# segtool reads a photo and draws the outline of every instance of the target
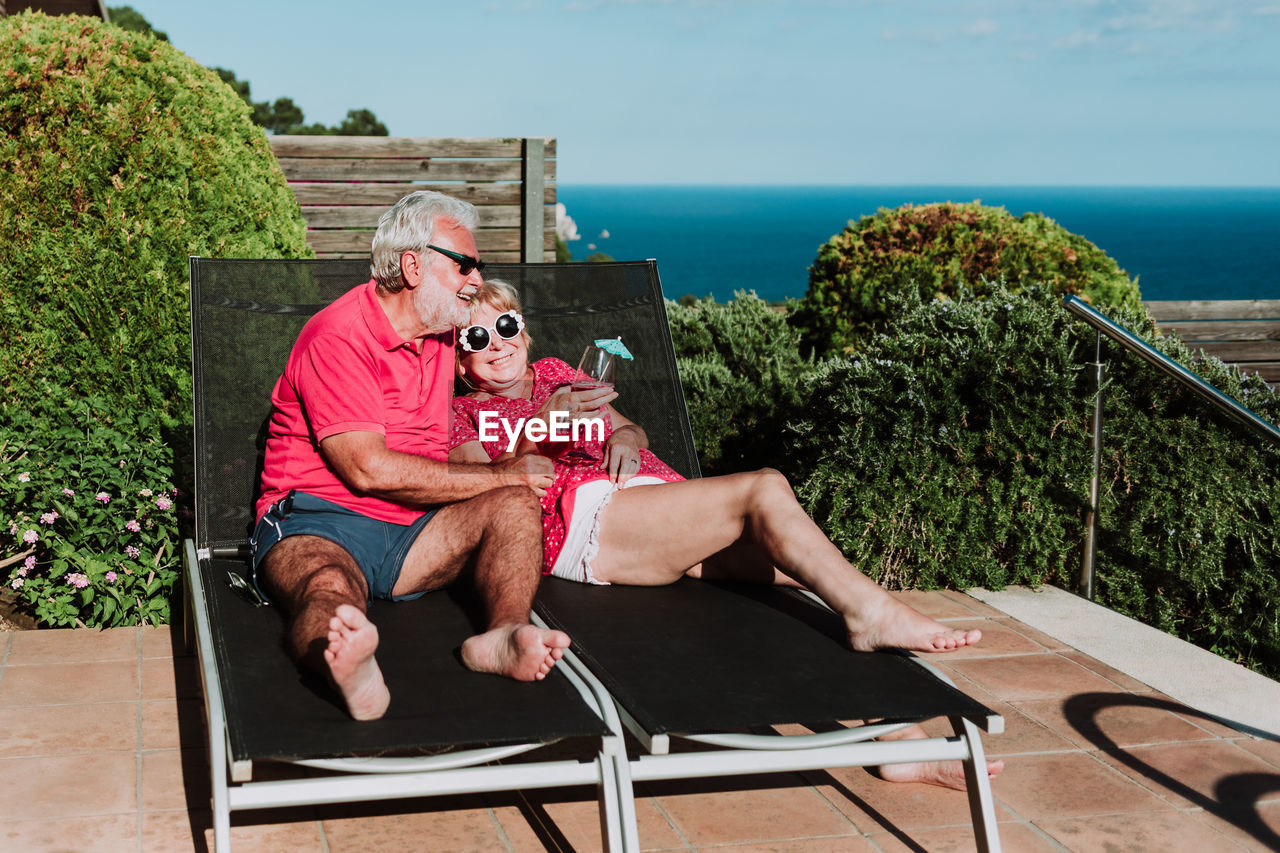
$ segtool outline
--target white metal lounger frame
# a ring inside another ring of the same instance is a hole
[[[774,772],[794,772],[843,767],[872,766],[911,762],[958,760],[963,764],[977,851],[981,853],[1001,852],[993,798],[979,729],[995,735],[1004,732],[1004,718],[996,713],[973,720],[960,716],[948,718],[955,734],[951,737],[880,741],[874,739],[909,727],[925,720],[863,725],[859,727],[807,735],[729,734],[677,734],[673,736],[724,749],[671,754],[671,734],[651,735],[614,699],[618,718],[644,749],[646,753],[629,761],[628,783]],[[567,651],[565,660],[599,695],[609,695],[578,657]],[[942,671],[912,655],[912,661],[949,686],[956,686]],[[821,604],[820,599],[806,592],[806,596]]]
[[[252,762],[232,762],[212,632],[207,615],[205,590],[197,561],[212,559],[207,550],[199,554],[192,539],[185,540],[188,646],[194,640],[204,692],[212,789],[214,846],[217,853],[229,852],[231,811],[268,808],[595,784],[598,790],[603,848],[610,853],[631,853],[639,850],[634,801],[621,724],[610,697],[596,680],[565,666],[564,673],[585,702],[605,723],[612,734],[603,737],[595,762],[566,760],[496,764],[491,763],[548,745],[544,742],[459,751],[432,757],[340,758],[289,762],[342,774],[333,776],[279,781],[252,781]]]

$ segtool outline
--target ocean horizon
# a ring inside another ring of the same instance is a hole
[[[885,207],[948,201],[981,203],[1005,208],[1015,217],[1027,212],[1041,213],[1103,249],[1131,277],[1136,277],[1144,300],[1237,299],[1280,299],[1280,187],[1088,187],[1066,186],[853,186],[593,185],[559,184],[556,197],[576,224],[581,238],[568,244],[575,259],[581,260],[598,250],[618,260],[657,259],[665,296],[674,299],[686,294],[726,301],[738,290],[752,291],[771,302],[806,294],[809,268],[820,246],[848,224]]]

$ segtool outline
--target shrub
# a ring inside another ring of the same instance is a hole
[[[15,543],[0,550],[6,574],[45,624],[127,624],[167,620],[167,598],[176,577],[177,510],[163,510],[154,501],[186,498],[191,422],[188,256],[305,257],[305,225],[262,132],[250,120],[248,107],[219,77],[152,35],[127,32],[94,19],[25,13],[0,19],[0,340],[0,537],[14,530]],[[24,540],[28,529],[38,534],[33,554]],[[111,497],[108,505],[92,500],[100,491]],[[138,532],[122,526],[136,520]]]
[[[997,285],[984,300],[962,291],[956,301],[941,302],[905,295],[887,303],[895,320],[859,353],[820,364],[808,378],[800,396],[824,404],[793,419],[784,465],[807,509],[855,565],[892,588],[1056,583],[1073,589],[1080,562],[1090,474],[1089,426],[1094,333],[1058,306],[1057,294],[1036,287],[1018,295]],[[1280,559],[1280,452],[1140,360],[1109,345],[1103,477],[1097,562],[1097,600],[1133,617],[1273,674],[1280,673],[1280,588],[1273,572]],[[1265,417],[1280,420],[1280,395],[1216,360],[1193,357],[1177,339],[1157,337],[1153,324],[1139,311],[1117,309],[1112,316]]]
[[[980,295],[990,291],[989,281],[1013,282],[1012,290],[1034,285],[1045,287],[1056,294],[1074,293],[1099,305],[1140,308],[1138,286],[1099,248],[1036,212],[1014,218],[1003,208],[949,202],[882,210],[850,224],[821,247],[809,273],[809,287],[805,298],[793,304],[792,322],[802,330],[805,346],[819,353],[855,349],[890,318],[889,307],[901,294],[912,293],[922,299],[955,298],[962,288]]]
[[[36,416],[10,403],[0,404],[0,411],[11,430],[0,442],[0,506],[6,507],[1,536],[8,543],[3,553],[12,553],[2,578],[42,623],[50,626],[160,624],[168,621],[171,595],[178,575],[178,500],[171,480],[172,452],[154,435],[158,425],[154,415],[125,413],[123,426],[116,426],[117,408],[112,402],[100,397],[74,399],[63,389],[51,386],[46,389],[56,403],[65,407],[58,417]]]
[[[7,398],[40,407],[44,384],[64,385],[79,392],[117,395],[182,427],[191,420],[187,256],[305,256],[305,224],[261,131],[252,124],[245,103],[215,75],[163,41],[86,18],[26,13],[0,20],[0,243],[6,248],[0,258],[0,383]]]
[[[718,304],[711,298],[667,303],[674,347],[692,427],[694,440],[704,475],[777,465],[785,436],[785,422],[799,407],[799,378],[811,364],[800,356],[798,333],[765,301],[741,291],[727,304]]]

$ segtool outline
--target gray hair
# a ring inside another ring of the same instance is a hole
[[[478,214],[472,204],[442,193],[422,190],[404,196],[380,217],[371,247],[371,273],[381,289],[394,293],[404,288],[400,259],[404,251],[422,252],[431,241],[438,221],[449,220],[473,232],[478,225]]]

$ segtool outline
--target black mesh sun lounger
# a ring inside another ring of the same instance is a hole
[[[567,667],[557,667],[545,681],[528,684],[465,670],[458,657],[459,644],[481,624],[466,596],[452,590],[401,603],[374,602],[369,613],[380,632],[379,662],[393,697],[387,716],[375,722],[352,722],[332,692],[291,664],[282,647],[284,622],[277,608],[253,604],[240,581],[247,573],[246,558],[272,386],[301,327],[316,310],[368,277],[368,262],[215,260],[192,258],[191,282],[195,417],[196,533],[185,547],[189,635],[193,634],[201,667],[210,749],[215,847],[221,853],[229,849],[230,812],[285,806],[589,784],[597,785],[606,850],[636,850],[634,806],[616,714],[606,696]],[[577,738],[585,749],[559,749],[552,758],[539,758],[539,747]],[[264,761],[303,766],[296,773],[260,772]]]
[[[597,737],[597,761],[553,768],[567,776],[578,774],[598,783],[607,849],[638,849],[630,782],[948,759],[965,761],[978,849],[1000,849],[979,731],[1000,732],[1003,721],[907,654],[849,652],[836,617],[801,592],[685,580],[664,588],[593,588],[545,578],[534,609],[542,621],[569,631],[575,645],[544,690],[463,672],[451,655],[468,631],[464,606],[448,593],[425,597],[418,617],[403,603],[373,610],[386,650],[404,645],[414,650],[406,661],[379,655],[394,696],[391,714],[373,726],[388,733],[384,743],[306,685],[278,648],[279,616],[239,601],[223,581],[223,567],[244,569],[233,557],[248,535],[270,388],[301,325],[311,313],[368,275],[362,261],[215,261],[192,259],[192,288],[197,404],[197,535],[188,556],[199,627],[212,636],[200,646],[219,666],[211,676],[206,662],[206,693],[226,693],[209,702],[210,732],[223,730],[214,715],[228,713],[225,750],[212,736],[215,813],[278,804],[241,779],[245,763],[270,758],[312,762],[317,755],[345,756],[532,744],[568,737]],[[595,338],[622,336],[635,358],[618,378],[620,409],[647,430],[652,450],[688,478],[699,473],[654,262],[608,264],[490,265],[486,276],[505,278],[520,289],[537,356],[554,355],[571,361]],[[460,685],[446,713],[398,707],[413,700],[410,684],[437,677]],[[875,736],[938,716],[952,720],[954,737],[907,741],[874,741]],[[521,705],[518,722],[485,716],[459,722],[456,711],[516,704],[536,692],[552,711]],[[264,692],[283,688],[306,723],[274,722]],[[482,789],[461,775],[458,790],[477,790],[559,784],[534,771]],[[341,784],[304,803],[419,794],[343,794]],[[640,753],[628,759],[619,746],[621,722],[635,735]],[[816,734],[781,737],[769,726],[801,722]],[[576,705],[582,727],[569,732],[565,709]],[[883,721],[851,730],[840,722],[854,719]],[[439,623],[429,638],[420,631],[423,617]],[[438,771],[463,774],[502,769],[506,766]],[[478,679],[487,682],[472,695],[461,685]],[[452,792],[442,774],[432,791]],[[257,622],[251,631],[239,627],[241,618]]]

